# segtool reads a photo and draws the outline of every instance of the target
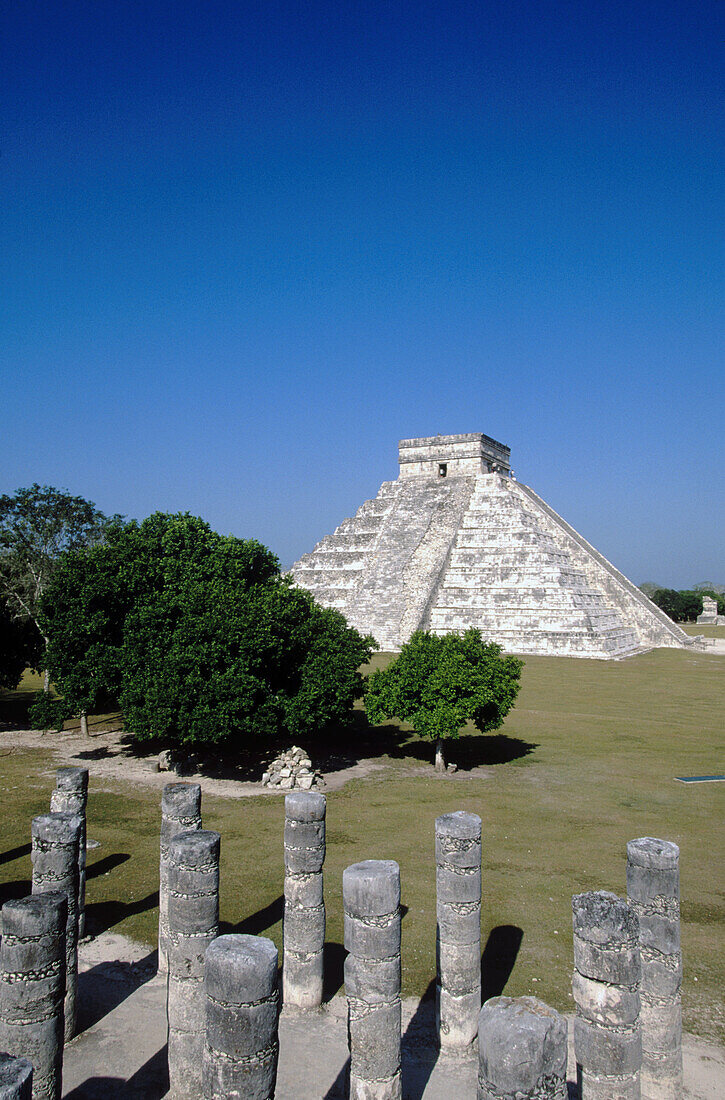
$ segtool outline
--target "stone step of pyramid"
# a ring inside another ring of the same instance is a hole
[[[416,628],[445,633],[475,627],[512,652],[620,658],[656,645],[683,646],[691,641],[532,490],[509,477],[508,449],[486,436],[475,434],[401,441],[399,480],[383,483],[376,497],[363,503],[353,517],[344,520],[291,568],[295,582],[309,589],[320,604],[339,608],[356,628],[375,637],[383,650],[397,650]]]

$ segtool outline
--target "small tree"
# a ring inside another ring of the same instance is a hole
[[[471,721],[483,732],[498,728],[513,705],[519,689],[522,662],[513,656],[503,656],[500,645],[483,641],[480,631],[471,628],[467,633],[438,636],[422,631],[415,632],[402,648],[398,658],[386,668],[374,672],[369,679],[365,699],[365,708],[369,721],[376,725],[392,717],[409,722],[418,734],[436,741],[435,770],[444,770],[443,739],[458,737],[466,722]]]
[[[33,625],[44,644],[38,648],[36,658],[40,667],[45,669],[45,690],[49,689],[49,677],[42,653],[49,640],[41,624],[40,607],[43,594],[64,553],[97,544],[112,524],[120,520],[121,516],[107,517],[90,502],[54,488],[34,483],[30,488],[18,489],[13,495],[0,495],[0,592],[14,618]]]

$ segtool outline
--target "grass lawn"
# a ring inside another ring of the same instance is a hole
[[[433,747],[411,734],[392,736],[390,729],[364,736],[360,756],[377,755],[385,769],[329,793],[326,883],[329,994],[341,988],[342,938],[341,874],[346,865],[362,858],[393,858],[400,862],[403,888],[403,994],[425,994],[435,972],[434,818],[453,809],[473,810],[483,818],[483,933],[485,993],[535,994],[562,1010],[571,1010],[571,895],[600,887],[624,893],[626,840],[643,835],[661,836],[680,844],[685,979],[683,997],[685,1029],[725,1042],[722,991],[725,974],[725,783],[680,784],[674,776],[725,773],[721,732],[725,707],[725,658],[661,649],[620,663],[527,657],[518,704],[498,735],[468,735],[450,744],[448,756],[460,766],[455,776],[438,776],[429,768]],[[89,853],[88,920],[90,931],[111,928],[151,945],[155,944],[159,811],[158,791],[138,785],[94,782],[92,760],[88,834],[102,845]],[[281,946],[283,800],[272,796],[232,799],[203,796],[204,825],[222,833],[222,918],[229,929],[268,934]],[[46,810],[57,761],[37,751],[3,753],[0,733],[4,814],[0,860],[3,898],[28,892],[30,875],[29,832],[31,816]],[[360,732],[349,735],[353,754]]]

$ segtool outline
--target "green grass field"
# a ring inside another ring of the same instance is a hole
[[[663,649],[622,662],[527,658],[518,704],[497,736],[467,735],[450,744],[448,757],[460,766],[455,776],[437,776],[430,767],[432,746],[403,731],[367,731],[362,720],[344,748],[352,755],[377,756],[384,769],[329,794],[326,899],[328,914],[328,994],[341,988],[342,940],[341,874],[346,865],[362,858],[394,858],[401,866],[405,913],[403,923],[404,994],[423,994],[429,989],[435,970],[434,818],[453,809],[473,810],[483,818],[483,932],[485,992],[534,993],[563,1011],[571,1008],[571,895],[600,887],[624,893],[626,840],[643,835],[661,836],[680,844],[685,975],[683,998],[685,1028],[704,1037],[725,1041],[722,991],[725,974],[725,783],[680,784],[674,776],[724,773],[722,726],[725,698],[725,658]],[[159,811],[158,791],[138,785],[94,783],[92,760],[88,834],[102,844],[89,854],[88,923],[90,930],[114,929],[152,946],[155,942]],[[269,796],[235,799],[204,796],[204,822],[222,833],[222,916],[226,928],[268,934],[281,946],[283,799]],[[47,808],[56,760],[35,751],[3,753],[2,898],[28,890],[30,818]]]

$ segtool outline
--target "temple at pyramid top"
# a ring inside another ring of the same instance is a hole
[[[499,472],[505,474],[510,473],[510,449],[492,438],[479,433],[438,436],[400,440],[399,447],[400,476],[469,476],[481,473]]]
[[[509,448],[484,434],[474,433],[400,440],[398,480],[384,483],[376,494],[291,567],[294,582],[309,590],[321,605],[339,609],[356,629],[373,635],[383,651],[397,651],[417,628],[443,634],[477,627],[486,638],[515,653],[618,659],[652,647],[692,645],[690,638],[530,488],[512,477]]]

